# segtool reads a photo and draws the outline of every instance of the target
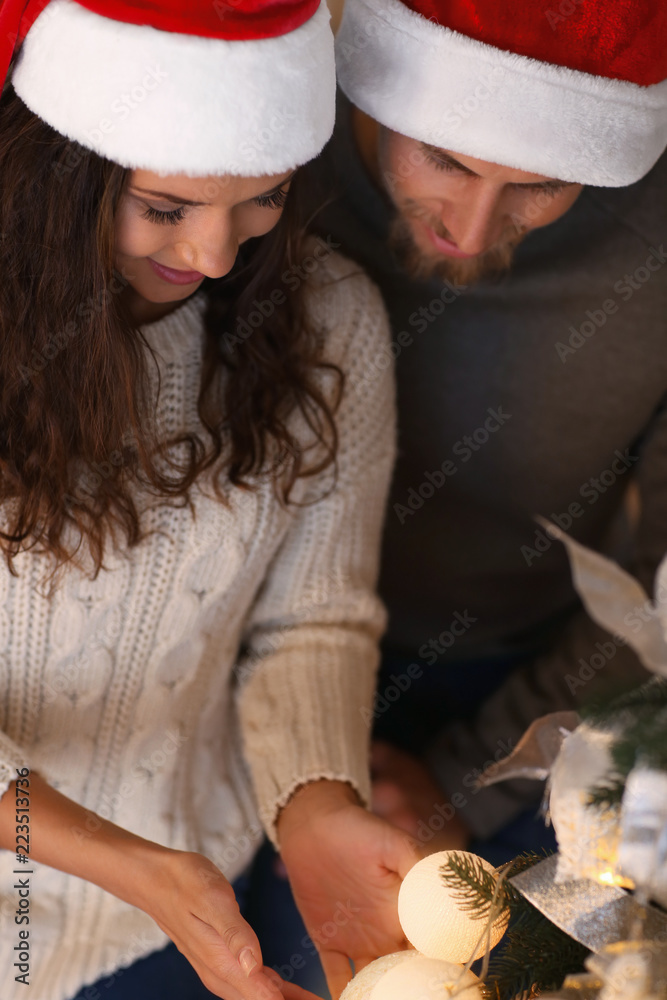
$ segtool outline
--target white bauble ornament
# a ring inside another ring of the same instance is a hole
[[[474,955],[479,958],[498,943],[505,931],[509,917],[507,910],[497,918],[491,929],[488,945],[485,936],[480,942],[485,926],[485,919],[473,919],[473,915],[460,909],[452,892],[445,886],[440,871],[452,852],[444,851],[430,855],[417,863],[407,874],[400,888],[398,902],[398,915],[404,933],[412,945],[426,957],[457,963],[465,963]],[[467,855],[481,863],[488,872],[495,875],[495,869],[487,862],[472,855]],[[456,852],[464,857],[466,852]]]
[[[589,878],[613,884],[617,879],[620,810],[616,808],[595,808],[588,803],[591,789],[609,782],[613,774],[613,764],[610,749],[615,734],[610,731],[601,731],[584,723],[566,737],[551,772],[549,810],[559,849],[556,883],[583,878]]]
[[[463,970],[462,965],[418,955],[414,960],[396,965],[387,972],[372,989],[369,1000],[449,1000],[454,997],[458,1000],[482,1000],[480,981],[472,972]]]
[[[412,950],[403,950],[377,959],[358,972],[345,988],[341,995],[340,1000],[369,1000],[370,995],[375,987],[389,971],[406,960],[416,958],[418,953]]]

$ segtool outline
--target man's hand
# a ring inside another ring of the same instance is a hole
[[[371,759],[371,770],[373,778],[373,793],[372,806],[373,812],[405,831],[417,841],[424,854],[445,850],[466,850],[470,835],[423,763],[417,758],[382,741],[375,741],[372,746]]]
[[[379,956],[408,947],[397,917],[397,900],[400,883],[407,872],[421,856],[412,839],[362,808],[354,791],[343,782],[317,781],[299,790],[280,814],[278,828],[281,855],[289,876],[294,897],[309,933],[318,950],[333,1000],[337,998],[351,977],[350,959],[357,971]]]

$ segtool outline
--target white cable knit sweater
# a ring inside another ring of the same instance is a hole
[[[115,823],[163,845],[205,853],[232,880],[246,867],[262,837],[258,814],[270,833],[278,810],[299,784],[322,776],[347,780],[368,799],[367,727],[361,710],[371,705],[383,611],[374,594],[380,529],[393,454],[394,415],[386,320],[377,290],[344,259],[332,255],[310,280],[309,311],[314,322],[327,331],[327,355],[347,372],[347,387],[337,418],[340,440],[338,484],[332,493],[315,505],[280,507],[268,482],[252,493],[233,489],[230,509],[195,490],[195,519],[188,509],[158,508],[147,513],[147,524],[157,530],[127,554],[111,554],[96,580],[70,569],[51,598],[39,587],[45,565],[40,557],[27,552],[17,560],[18,578],[0,566],[0,790],[14,797],[15,769],[26,762],[61,792]],[[15,854],[0,851],[0,997],[4,1000],[68,1000],[83,986],[163,946],[168,940],[147,915],[84,881],[35,863],[30,865],[30,988],[14,981],[19,928],[14,921],[18,898]],[[144,330],[159,355],[162,385],[156,420],[166,433],[194,425],[201,363],[203,294]],[[321,493],[328,476],[299,480],[295,500]],[[239,648],[247,650],[246,662],[239,664]]]

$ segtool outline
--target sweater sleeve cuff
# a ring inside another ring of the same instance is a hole
[[[297,648],[286,647],[258,665],[239,693],[239,707],[245,754],[251,770],[260,818],[271,841],[277,846],[276,823],[279,812],[299,787],[322,778],[346,782],[356,791],[365,806],[370,802],[369,745],[369,725],[378,655],[374,641],[361,631],[339,630],[334,642],[329,629],[326,644],[319,628],[313,627],[300,637]]]

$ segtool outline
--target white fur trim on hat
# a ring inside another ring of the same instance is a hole
[[[335,67],[328,9],[324,0],[315,15],[294,31],[279,37],[245,41],[230,41],[169,32],[108,19],[67,0],[52,0],[33,25],[22,47],[12,79],[16,91],[29,108],[60,133],[122,166],[169,174],[262,176],[283,173],[317,156],[332,133],[335,111]]]
[[[667,80],[647,87],[577,71],[518,55],[472,39],[425,19],[397,0],[348,0],[336,42],[338,80],[344,92],[354,104],[389,129],[434,146],[552,178],[600,186],[623,186],[637,181],[649,171],[667,146]]]

